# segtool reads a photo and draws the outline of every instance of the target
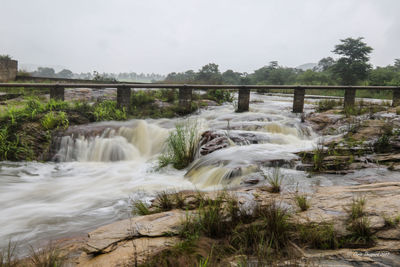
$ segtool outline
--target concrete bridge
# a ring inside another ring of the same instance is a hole
[[[191,111],[192,91],[195,89],[201,89],[205,90],[210,89],[235,90],[239,90],[238,101],[238,112],[249,111],[250,93],[251,90],[262,89],[294,89],[293,113],[302,113],[304,107],[305,89],[338,90],[345,90],[344,103],[344,107],[351,107],[355,105],[355,100],[356,90],[389,90],[393,91],[392,106],[400,106],[400,86],[326,86],[304,85],[204,85],[192,84],[188,85],[184,84],[145,84],[123,83],[33,83],[0,83],[0,87],[7,88],[15,87],[22,88],[50,88],[50,99],[64,100],[64,92],[65,88],[91,88],[95,89],[108,88],[117,88],[117,102],[119,107],[124,107],[128,109],[130,105],[131,89],[135,88],[146,89],[179,89],[179,104],[183,111]]]

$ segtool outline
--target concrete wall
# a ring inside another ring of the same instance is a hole
[[[18,62],[15,60],[4,59],[0,59],[0,82],[14,81],[16,78],[17,73],[18,69]]]

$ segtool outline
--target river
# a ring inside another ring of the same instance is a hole
[[[151,200],[157,191],[190,189],[210,190],[239,185],[244,179],[262,171],[267,172],[271,171],[272,162],[279,162],[284,176],[284,190],[292,191],[299,187],[304,191],[312,191],[312,184],[333,185],[336,179],[328,176],[317,176],[309,179],[306,173],[295,170],[293,163],[298,158],[295,153],[302,150],[311,149],[316,145],[318,137],[310,128],[302,125],[299,115],[291,113],[292,98],[252,94],[252,99],[258,100],[250,105],[250,112],[235,113],[233,105],[212,106],[186,118],[150,120],[133,120],[125,122],[104,122],[75,127],[74,133],[62,138],[56,162],[22,162],[16,163],[0,162],[0,247],[4,247],[11,240],[20,244],[32,244],[85,233],[97,227],[130,216],[130,199]],[[161,152],[166,139],[176,123],[188,120],[196,120],[201,127],[198,131],[211,130],[232,136],[251,137],[252,143],[245,138],[243,143],[236,144],[197,159],[186,176],[188,169],[179,171],[169,167],[158,170],[157,159]],[[390,173],[381,169],[383,176],[387,175],[390,181]],[[348,183],[356,183],[357,175],[353,175],[355,179],[349,179]],[[312,105],[305,105],[306,110],[311,110]],[[233,170],[241,170],[233,176]]]

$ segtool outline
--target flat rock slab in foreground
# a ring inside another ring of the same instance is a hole
[[[84,249],[87,254],[97,254],[108,253],[116,249],[119,245],[118,243],[129,240],[144,237],[154,238],[178,233],[180,225],[185,217],[185,211],[176,210],[144,216],[136,217],[116,222],[112,224],[101,227],[90,233],[89,234],[89,239]]]

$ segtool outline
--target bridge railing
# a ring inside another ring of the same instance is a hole
[[[179,89],[179,104],[182,109],[188,111],[191,109],[192,94],[193,89],[215,89],[230,90],[235,89],[239,91],[238,98],[238,112],[249,111],[250,95],[250,91],[257,89],[294,89],[293,113],[302,113],[304,107],[305,89],[336,90],[345,90],[344,103],[344,107],[351,107],[355,105],[355,100],[356,90],[389,90],[393,91],[392,106],[400,106],[400,86],[330,86],[308,85],[213,85],[191,84],[151,84],[113,83],[109,84],[105,83],[20,83],[0,83],[0,87],[40,88],[50,88],[50,98],[55,99],[64,100],[64,94],[65,88],[90,88],[94,89],[113,88],[117,88],[117,100],[118,106],[128,108],[130,107],[131,88],[152,89]]]

